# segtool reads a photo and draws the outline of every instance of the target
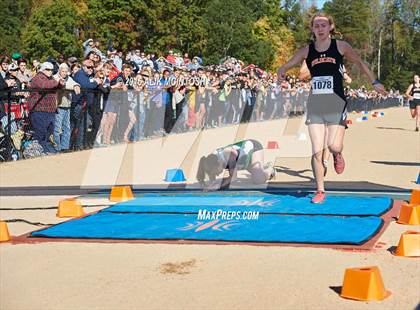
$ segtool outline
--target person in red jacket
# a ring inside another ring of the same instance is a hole
[[[28,100],[29,103],[30,117],[33,133],[33,139],[37,140],[46,154],[56,153],[56,150],[50,140],[50,136],[53,134],[54,128],[55,114],[57,106],[57,101],[56,94],[53,90],[63,87],[64,81],[57,77],[55,78],[52,77],[54,67],[52,63],[48,62],[44,62],[40,67],[39,71],[33,78],[30,83],[30,88],[37,91],[32,92]]]

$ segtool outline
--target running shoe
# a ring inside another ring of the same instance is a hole
[[[311,200],[311,203],[317,204],[322,203],[324,202],[326,197],[325,192],[321,191],[317,191]]]
[[[334,167],[337,174],[339,174],[343,173],[345,166],[345,162],[343,157],[341,153],[338,153],[333,155],[334,159]]]

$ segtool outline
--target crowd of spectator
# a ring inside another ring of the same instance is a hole
[[[115,143],[136,141],[166,135],[170,133],[216,127],[243,122],[267,120],[304,114],[311,85],[292,76],[283,81],[278,81],[276,76],[253,65],[244,66],[242,61],[229,56],[216,65],[203,66],[202,58],[195,56],[191,59],[187,53],[182,54],[169,50],[165,58],[136,49],[125,54],[115,50],[101,51],[99,42],[90,39],[83,43],[84,59],[60,56],[41,63],[35,58],[30,64],[19,52],[0,58],[0,160],[35,157],[46,154],[106,146]],[[363,87],[357,90],[347,89],[348,97],[378,102],[385,99],[374,92],[368,92]],[[399,94],[392,94],[393,97],[399,98]]]

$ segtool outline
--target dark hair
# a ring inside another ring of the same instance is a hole
[[[71,72],[72,72],[75,67],[77,67],[81,68],[81,67],[80,63],[76,62],[77,63],[73,63],[70,68]]]
[[[0,63],[10,63],[11,60],[10,57],[6,56],[0,56]]]
[[[97,53],[95,51],[91,50],[91,52],[90,50],[84,59],[86,60],[89,59],[90,55],[95,54],[93,55],[97,55]]]
[[[206,176],[207,174],[210,178],[214,176],[211,172],[213,168],[217,166],[218,160],[218,158],[216,154],[211,154],[206,157],[207,156],[202,156],[200,159],[199,165],[196,177],[198,181],[202,184],[203,184]]]

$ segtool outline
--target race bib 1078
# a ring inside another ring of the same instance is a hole
[[[316,76],[318,77],[313,77],[311,82],[312,84],[312,94],[332,94],[334,93],[334,89],[333,76]]]

